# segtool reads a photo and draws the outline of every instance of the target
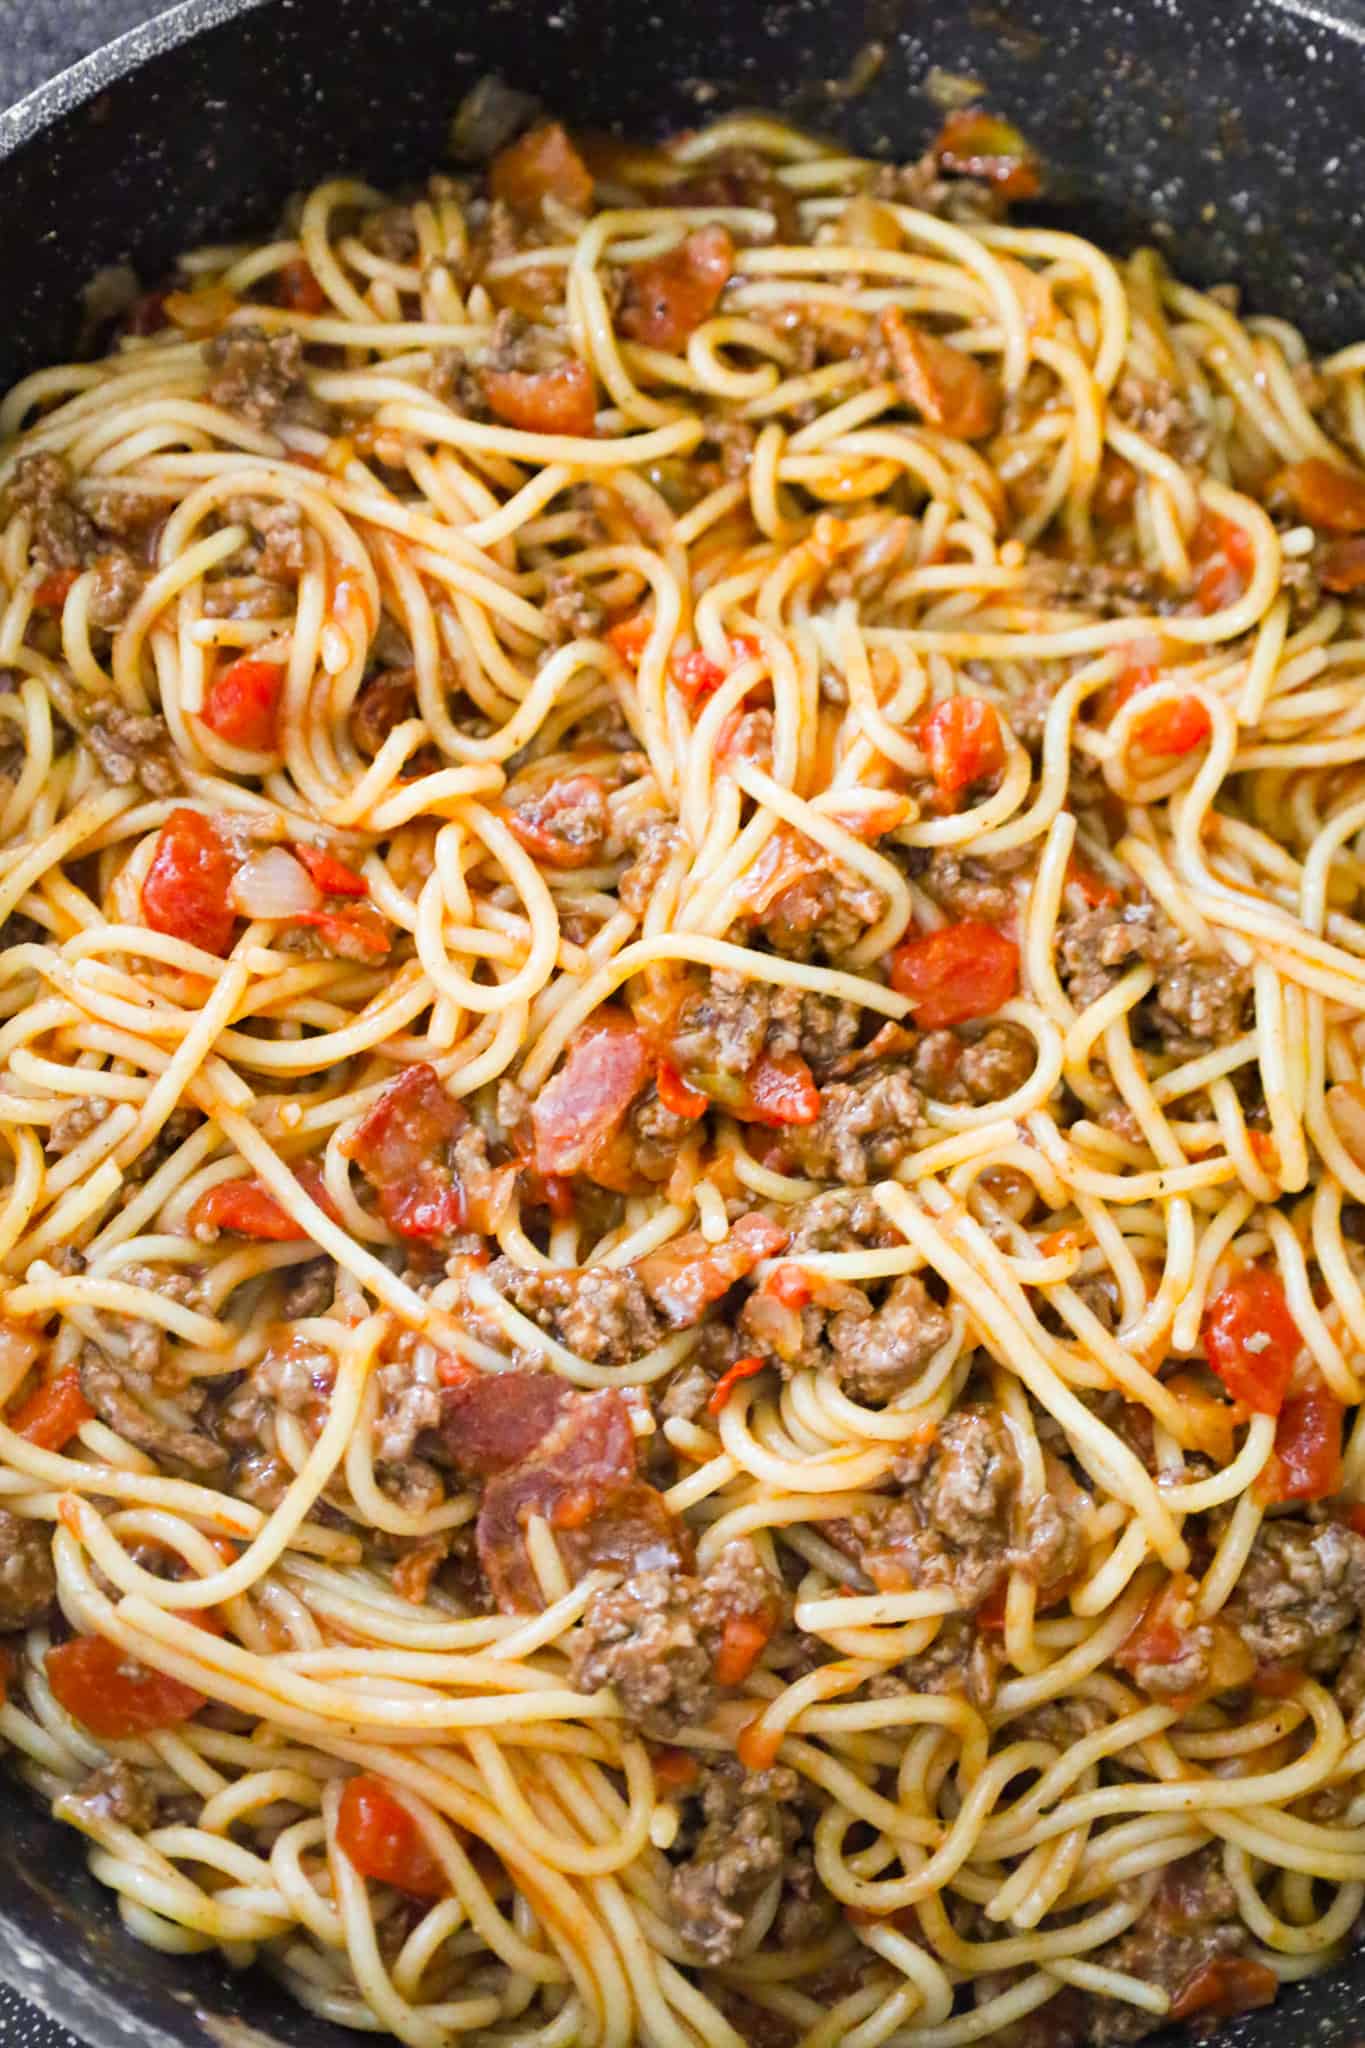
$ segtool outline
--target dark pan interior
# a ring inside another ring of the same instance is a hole
[[[570,122],[655,134],[742,105],[781,111],[877,156],[913,155],[939,118],[922,87],[930,65],[977,77],[1039,144],[1053,172],[1046,217],[1114,244],[1154,235],[1194,279],[1240,279],[1254,307],[1291,317],[1322,347],[1365,335],[1365,0],[812,0],[687,0],[677,7],[622,0],[195,0],[91,59],[0,121],[0,385],[79,346],[82,284],[102,265],[127,259],[151,282],[184,245],[268,225],[288,192],[343,167],[394,183],[440,165],[449,113],[467,85],[490,68],[539,93]],[[81,1843],[8,1788],[0,1849],[0,1973],[97,2047],[337,2048],[353,2037],[308,2019],[256,1972],[236,1978],[208,1959],[168,1959],[131,1941],[85,1869]],[[1230,2048],[1365,2044],[1365,1957],[1287,1991],[1276,2006],[1219,2034]],[[883,52],[872,82],[855,98],[841,89],[863,50]]]

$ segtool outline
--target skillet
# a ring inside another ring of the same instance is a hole
[[[931,66],[976,77],[1040,148],[1052,174],[1042,217],[1116,247],[1151,237],[1196,281],[1240,280],[1252,308],[1292,318],[1320,348],[1365,336],[1365,0],[699,0],[657,9],[643,0],[483,0],[468,9],[434,0],[189,0],[107,47],[0,117],[0,390],[26,371],[79,350],[88,324],[80,289],[101,266],[130,260],[148,283],[187,245],[266,228],[286,194],[341,168],[395,184],[441,164],[450,111],[474,79],[491,70],[534,92],[571,123],[655,135],[740,106],[759,106],[832,133],[863,154],[913,157],[941,118],[924,86]],[[308,2017],[258,1972],[236,1977],[212,1959],[163,1957],[123,1933],[109,1895],[86,1874],[82,1842],[8,1787],[0,1830],[0,1976],[98,2048],[342,2048],[359,2037]],[[1365,2041],[1365,1951],[1334,1972],[1286,1989],[1275,2006],[1220,2031],[1227,2048],[1361,2048]]]

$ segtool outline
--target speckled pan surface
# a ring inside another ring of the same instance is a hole
[[[75,347],[81,329],[80,286],[102,264],[129,259],[148,280],[186,243],[267,223],[287,192],[343,165],[392,182],[439,164],[448,114],[466,85],[489,68],[541,93],[571,120],[653,132],[740,104],[779,109],[878,155],[911,155],[936,119],[922,88],[930,64],[975,75],[1031,132],[1053,168],[1052,217],[1112,242],[1156,233],[1184,270],[1201,279],[1240,278],[1257,307],[1289,315],[1323,346],[1365,335],[1365,0],[816,0],[437,0],[193,0],[97,53],[0,119],[0,384]],[[236,1978],[207,1960],[163,1958],[124,1936],[108,1896],[87,1877],[80,1844],[6,1786],[0,1811],[0,1976],[99,2048],[339,2048],[358,2038],[309,2020],[257,1974]],[[1277,2006],[1218,2035],[1231,2048],[1365,2048],[1365,1951],[1335,1974],[1289,1989]],[[883,45],[883,62],[868,90],[850,101],[836,89],[869,42]]]

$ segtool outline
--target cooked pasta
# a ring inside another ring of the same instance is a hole
[[[0,1736],[25,1782],[89,1839],[91,1867],[144,1942],[268,1967],[314,2013],[425,2048],[466,2040],[552,2048],[928,2048],[1129,2041],[1166,2020],[1239,2011],[1342,1953],[1365,1900],[1365,1228],[1365,346],[1319,362],[1294,328],[1071,235],[1009,217],[1039,172],[1007,123],[960,111],[918,164],[878,167],[755,116],[645,149],[578,138],[491,84],[457,129],[484,161],[395,200],[341,177],[294,203],[272,241],[201,249],[124,313],[103,357],[30,375],[0,405],[0,1272],[0,1625],[10,1640]]]

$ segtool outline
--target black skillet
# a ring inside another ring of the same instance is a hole
[[[1040,146],[1053,172],[1048,216],[1114,244],[1154,235],[1193,278],[1242,280],[1253,306],[1294,319],[1320,347],[1365,338],[1365,0],[788,0],[637,0],[194,0],[110,46],[0,118],[0,385],[81,345],[81,288],[100,266],[128,259],[151,281],[181,247],[268,226],[285,194],[343,167],[392,183],[441,164],[449,113],[474,78],[491,69],[538,93],[569,121],[650,135],[738,106],[761,106],[830,131],[861,152],[913,156],[940,118],[924,88],[929,67],[975,76]],[[168,1959],[124,1935],[108,1894],[87,1877],[81,1843],[0,1779],[0,1975],[98,2048],[343,2048],[360,2037],[309,2019],[258,1972],[236,1977],[208,1958]],[[1219,2034],[1229,2048],[1365,2045],[1365,1953]],[[881,60],[860,93],[847,92],[875,44]]]

